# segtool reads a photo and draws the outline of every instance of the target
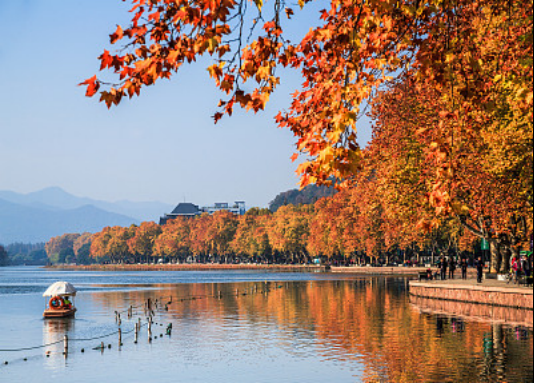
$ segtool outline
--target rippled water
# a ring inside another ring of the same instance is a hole
[[[0,364],[0,382],[93,382],[97,381],[154,382],[401,382],[533,382],[533,330],[522,322],[524,313],[506,313],[506,318],[521,318],[510,323],[490,322],[480,317],[454,316],[433,307],[420,307],[425,302],[410,303],[407,280],[402,278],[359,277],[329,274],[236,272],[61,272],[30,268],[0,268],[0,350],[54,343],[67,334],[71,340],[67,359],[62,354],[63,344],[19,352],[0,351],[0,362],[9,361],[8,365]],[[45,300],[40,295],[49,284],[57,280],[68,280],[81,289],[75,301],[79,310],[75,319],[41,320]],[[146,323],[144,304],[148,298],[160,302],[155,312],[152,343],[148,341],[147,326],[143,327],[136,345],[132,330],[139,317]],[[118,348],[118,335],[84,341],[116,332],[115,311],[122,311],[123,346]],[[92,350],[103,341],[112,349]],[[136,307],[130,320],[125,311],[131,305]],[[164,334],[169,322],[173,325],[171,337]]]

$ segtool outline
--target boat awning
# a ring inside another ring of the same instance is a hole
[[[49,296],[72,296],[76,295],[76,290],[74,286],[70,283],[68,282],[60,281],[54,283],[50,286],[48,288],[43,294],[44,297]]]

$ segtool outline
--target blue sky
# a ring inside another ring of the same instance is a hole
[[[295,149],[295,139],[290,131],[277,128],[273,118],[277,111],[289,107],[291,93],[299,86],[300,80],[297,72],[285,72],[279,90],[273,95],[266,111],[259,114],[239,112],[215,125],[211,119],[220,96],[203,65],[186,66],[172,79],[143,90],[140,98],[124,102],[119,107],[109,110],[95,98],[84,98],[84,89],[76,85],[99,71],[97,58],[108,45],[109,37],[118,24],[127,25],[130,17],[129,4],[118,0],[0,0],[0,32],[3,37],[0,43],[0,189],[26,193],[51,186],[58,186],[76,195],[111,201],[126,199],[137,201],[156,200],[173,204],[186,200],[202,205],[218,201],[246,200],[248,206],[265,206],[280,192],[296,187],[299,178],[294,172],[297,165],[289,160]],[[295,20],[294,33],[306,32],[318,9],[310,9]],[[364,121],[359,133],[361,143],[369,140],[369,128]]]

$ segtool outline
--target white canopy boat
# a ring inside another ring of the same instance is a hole
[[[73,285],[68,282],[60,281],[52,284],[43,294],[44,297],[51,297],[43,314],[44,318],[58,318],[74,316],[74,315],[77,310],[74,305],[74,297],[76,294],[76,290]]]

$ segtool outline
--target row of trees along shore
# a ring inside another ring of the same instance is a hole
[[[119,46],[115,52],[103,51],[100,68],[118,78],[116,83],[100,80],[96,75],[83,82],[88,97],[100,93],[100,100],[110,107],[139,94],[141,90],[173,75],[183,64],[202,65],[201,56],[212,58],[207,70],[225,96],[214,116],[215,121],[232,114],[235,107],[261,112],[289,68],[299,71],[304,83],[292,96],[291,105],[274,117],[279,127],[291,129],[297,140],[295,159],[301,154],[305,160],[298,166],[302,187],[309,184],[328,185],[334,181],[341,192],[310,207],[284,207],[272,215],[257,211],[238,218],[223,214],[176,222],[163,227],[148,223],[136,228],[109,228],[85,240],[90,241],[90,257],[108,256],[113,262],[161,257],[183,258],[187,254],[202,260],[211,255],[225,258],[234,255],[265,258],[300,259],[311,256],[350,257],[360,252],[375,258],[396,249],[434,249],[441,243],[446,247],[465,249],[474,238],[485,239],[491,246],[491,271],[508,271],[510,257],[526,246],[532,229],[533,201],[533,12],[531,0],[504,1],[500,0],[375,0],[331,1],[299,0],[297,8],[285,1],[256,0],[250,7],[247,0],[132,0],[132,22],[124,28],[119,25],[109,40]],[[294,39],[289,26],[300,17],[299,10],[317,6],[319,18],[304,36]],[[374,121],[371,145],[362,149],[357,142],[357,121],[366,113]],[[73,242],[77,248],[84,240]]]
[[[274,213],[267,209],[252,208],[242,217],[223,211],[210,215],[206,214],[193,218],[177,218],[164,225],[148,222],[128,227],[106,227],[99,233],[67,234],[53,238],[45,246],[51,263],[153,263],[161,260],[165,262],[223,263],[246,262],[269,263],[310,263],[315,257],[332,264],[388,263],[409,261],[426,262],[436,261],[439,255],[468,256],[472,257],[480,247],[478,237],[467,230],[462,230],[462,222],[457,219],[449,219],[437,228],[430,231],[419,228],[415,219],[411,228],[396,215],[389,217],[377,190],[371,190],[378,185],[375,181],[370,181],[359,187],[344,190],[331,197],[321,199],[312,205],[284,205]],[[500,247],[500,253],[507,261],[512,252],[512,248]]]

